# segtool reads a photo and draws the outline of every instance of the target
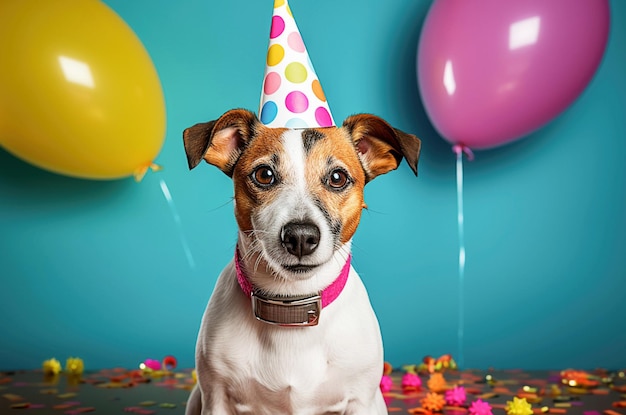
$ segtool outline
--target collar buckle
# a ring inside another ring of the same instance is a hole
[[[316,326],[319,322],[320,313],[322,309],[322,299],[320,294],[310,296],[298,297],[268,297],[255,290],[251,294],[252,310],[257,320],[274,325],[290,327],[297,327]]]

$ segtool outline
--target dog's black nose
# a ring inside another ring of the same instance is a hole
[[[291,254],[301,258],[304,256],[312,254],[318,246],[320,238],[320,230],[316,225],[309,223],[290,222],[283,227],[281,233],[281,242],[284,248]]]

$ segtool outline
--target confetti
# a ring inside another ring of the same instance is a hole
[[[419,376],[415,373],[408,372],[403,375],[401,383],[402,390],[417,390],[421,389],[422,382]]]
[[[463,386],[455,386],[455,387],[446,391],[445,396],[446,401],[449,405],[458,406],[463,405],[466,400],[466,394],[465,390]]]
[[[145,359],[144,362],[139,365],[140,369],[143,370],[150,370],[157,371],[161,369],[162,368],[161,363],[161,362],[155,359]]]
[[[492,408],[489,403],[481,400],[482,399],[478,399],[473,402],[472,403],[469,408],[469,413],[472,415],[493,415],[492,410]]]
[[[93,407],[78,407],[80,408],[73,409],[65,412],[65,414],[70,415],[78,415],[84,413],[93,412],[97,410]]]
[[[162,364],[162,368],[166,370],[167,371],[172,371],[176,368],[177,364],[177,359],[173,356],[168,355],[163,359]]]
[[[84,363],[82,359],[73,357],[69,357],[66,361],[65,371],[69,373],[69,374],[78,375],[82,374],[84,371]]]
[[[447,386],[446,381],[442,373],[437,372],[431,374],[429,379],[427,385],[430,391],[437,393],[445,391]]]
[[[6,399],[13,402],[23,400],[25,399],[21,396],[16,394],[9,393],[4,394],[2,396]]]
[[[488,393],[481,394],[478,396],[477,397],[484,400],[489,399],[490,399],[500,396],[497,394],[492,392],[488,392]]]
[[[507,415],[530,415],[533,413],[531,405],[523,398],[514,397],[512,401],[507,401],[506,409]]]
[[[393,381],[391,377],[388,375],[383,375],[380,382],[380,388],[383,393],[388,392],[390,391],[393,385]]]
[[[141,415],[149,415],[157,413],[155,412],[157,411],[153,410],[132,406],[134,407],[128,407],[124,408],[125,413],[126,412],[133,413]]]
[[[420,402],[423,408],[432,411],[439,411],[443,408],[445,404],[445,400],[443,396],[437,393],[429,392]]]
[[[77,406],[81,404],[78,402],[64,402],[66,403],[58,404],[53,406],[53,409],[58,410],[69,409],[75,406]]]
[[[42,367],[44,375],[55,375],[59,374],[61,370],[61,365],[60,363],[57,359],[53,358],[51,359],[45,360],[42,365]]]
[[[446,372],[442,383],[446,388],[438,394],[430,390],[427,385],[430,375],[417,371],[417,366],[413,365],[389,372],[390,389],[384,396],[390,414],[447,415],[508,415],[506,402],[524,397],[533,415],[626,415],[626,377],[620,377],[614,372],[596,370],[588,373],[601,379],[611,378],[613,383],[607,384],[603,381],[598,387],[584,388],[586,394],[569,394],[569,386],[561,383],[560,372],[534,371],[464,370]],[[150,374],[144,375],[141,370],[116,368],[97,371],[84,372],[80,383],[73,385],[64,373],[50,378],[43,376],[41,370],[12,372],[9,379],[8,372],[0,373],[0,398],[0,413],[30,414],[57,413],[61,415],[80,415],[90,411],[106,414],[121,413],[144,415],[161,415],[184,412],[185,403],[193,383],[192,369],[176,370],[156,379]],[[455,389],[465,389],[466,401],[462,404],[454,404],[445,400]],[[404,376],[411,370],[423,384],[420,389],[407,388],[406,379],[402,388]],[[446,402],[438,411],[431,408],[439,407],[436,401]],[[430,392],[440,396],[425,399]],[[533,399],[543,399],[545,403],[533,402]],[[152,404],[148,406],[139,405],[141,401]],[[421,406],[423,400],[428,408]],[[109,382],[114,377],[118,382]],[[96,400],[97,395],[104,397]]]

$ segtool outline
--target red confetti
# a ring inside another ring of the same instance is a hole
[[[157,412],[154,410],[152,410],[134,406],[130,407],[123,408],[125,412],[133,413],[141,415],[149,415],[154,414]]]
[[[93,407],[81,407],[71,410],[65,412],[65,414],[70,415],[78,415],[83,413],[94,412],[96,409]]]

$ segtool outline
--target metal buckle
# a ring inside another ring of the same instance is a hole
[[[302,297],[269,298],[264,296],[255,290],[251,296],[253,312],[256,319],[269,324],[292,327],[297,327],[314,326],[318,324],[322,306],[321,295],[317,295]]]

